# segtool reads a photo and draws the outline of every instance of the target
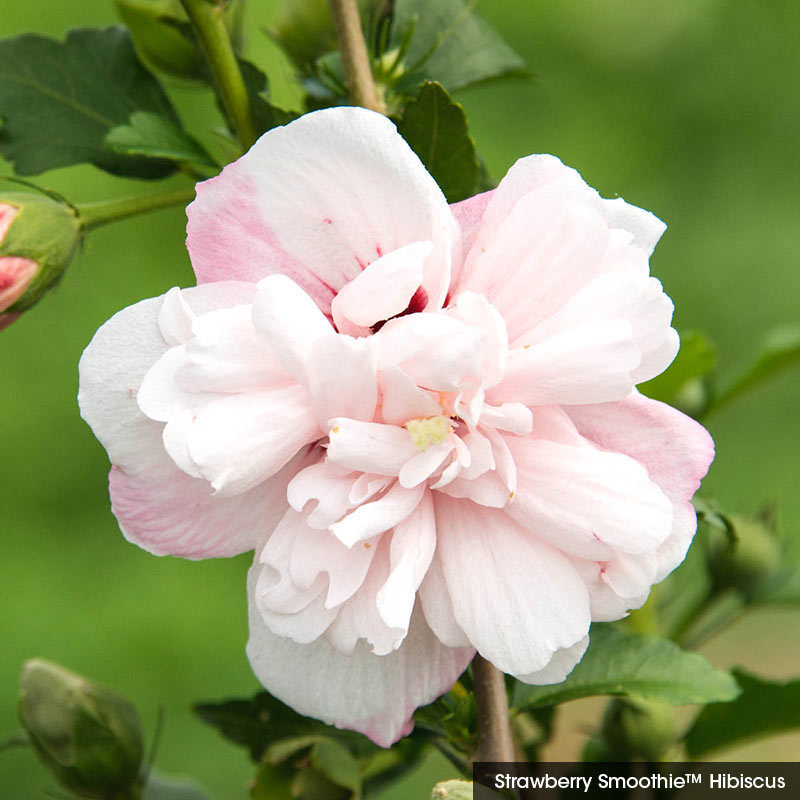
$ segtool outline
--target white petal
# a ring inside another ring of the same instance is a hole
[[[290,640],[270,634],[252,600],[258,564],[249,579],[250,615],[250,638],[247,651],[253,670],[267,690],[302,714],[316,717],[335,725],[360,731],[382,746],[387,747],[409,732],[413,725],[411,715],[418,706],[427,704],[450,688],[471,660],[474,650],[449,648],[442,645],[430,631],[420,613],[414,615],[407,636],[399,649],[385,656],[374,655],[366,642],[360,642],[351,656],[339,654],[323,637],[309,645],[298,645]]]
[[[376,368],[378,358],[373,338],[357,339],[336,334],[331,334],[317,340],[312,347],[307,366],[308,382],[315,414],[321,427],[327,429],[329,420],[339,416],[368,421],[372,420],[377,403],[378,391]]]
[[[387,627],[408,630],[417,590],[426,574],[435,550],[436,538],[433,504],[430,492],[426,493],[416,509],[403,521],[397,525],[391,537],[390,554],[390,574],[377,594],[377,608]]]
[[[345,544],[349,547],[390,529],[404,520],[415,510],[425,491],[424,483],[408,490],[396,482],[387,493],[375,501],[363,504],[339,521],[330,526],[330,530]]]
[[[560,549],[583,558],[610,559],[616,551],[643,554],[656,548],[669,536],[672,526],[672,505],[637,461],[619,453],[604,452],[594,448],[576,447],[550,441],[528,438],[508,440],[518,471],[516,498],[506,511],[523,525],[532,529]]]
[[[482,656],[507,673],[525,675],[545,668],[557,650],[575,645],[587,634],[590,622],[588,594],[581,578],[563,554],[514,522],[504,512],[437,495],[435,499],[437,538],[443,572],[452,601],[455,619]]]
[[[556,651],[547,666],[540,670],[526,675],[514,675],[517,679],[527,684],[546,685],[560,683],[567,677],[584,655],[589,643],[588,635],[570,647],[560,649]]]
[[[410,419],[424,418],[438,415],[442,413],[441,406],[426,392],[419,388],[415,382],[404,372],[396,366],[385,366],[381,372],[381,388],[382,392],[381,411],[384,422],[393,425],[402,425]]]
[[[297,511],[301,512],[309,501],[316,501],[316,506],[308,515],[306,519],[308,526],[317,529],[326,529],[334,522],[340,519],[355,504],[349,499],[354,483],[356,473],[331,463],[325,459],[308,467],[294,477],[288,485],[287,494],[288,503]]]
[[[253,302],[253,322],[256,329],[277,358],[291,375],[304,386],[308,386],[307,367],[313,344],[319,339],[333,333],[333,328],[312,299],[293,281],[283,275],[275,275],[261,281],[258,285],[258,292]]]
[[[273,390],[232,395],[209,404],[197,417],[190,433],[189,448],[191,457],[215,490],[223,494],[231,495],[249,489],[276,472],[306,444],[318,439],[321,435],[305,392],[301,387],[294,385]]]
[[[431,241],[412,243],[385,254],[370,264],[352,280],[341,288],[332,303],[332,315],[340,332],[351,333],[346,327],[348,322],[355,326],[369,328],[379,322],[398,315],[407,309],[412,298],[419,288],[423,279],[423,263],[434,247]]]
[[[425,263],[423,286],[434,307],[440,307],[449,285],[451,252],[458,229],[440,189],[387,117],[360,108],[340,107],[309,113],[284,127],[273,128],[261,137],[246,155],[224,169],[221,175],[198,185],[198,199],[188,207],[188,246],[199,282],[218,280],[221,270],[253,281],[281,270],[311,293],[326,313],[333,295],[375,259],[410,243],[429,240],[435,245]]]
[[[452,600],[448,591],[438,551],[434,554],[425,577],[419,589],[420,606],[424,613],[427,623],[438,639],[444,644],[450,647],[471,647],[470,641],[455,619]]]
[[[329,421],[332,426],[329,434],[328,457],[336,463],[354,470],[380,475],[397,476],[405,463],[420,452],[405,429],[396,426],[352,420],[344,418],[336,418]]]

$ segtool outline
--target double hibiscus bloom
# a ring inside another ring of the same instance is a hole
[[[585,652],[591,620],[615,620],[644,602],[651,587],[682,561],[697,524],[690,501],[714,454],[705,429],[668,406],[641,396],[634,387],[665,370],[679,349],[670,300],[649,273],[648,257],[665,226],[655,217],[620,200],[605,200],[551,155],[518,160],[496,189],[452,206],[388,119],[360,108],[338,108],[313,113],[265,134],[247,154],[199,187],[189,208],[187,244],[199,285],[138,303],[118,313],[99,330],[81,360],[80,410],[110,455],[112,508],[127,539],[152,552],[200,559],[256,551],[249,578],[250,662],[265,688],[300,712],[363,732],[383,746],[410,732],[412,711],[449,689],[477,651],[505,672],[531,683],[561,682]]]

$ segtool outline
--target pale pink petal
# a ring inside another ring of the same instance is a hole
[[[480,333],[464,323],[448,315],[440,313],[418,313],[391,320],[375,335],[380,343],[380,366],[398,366],[415,381],[418,386],[428,389],[446,392],[460,389],[465,378],[480,375],[482,356]]]
[[[421,608],[428,624],[440,642],[449,647],[472,647],[470,640],[458,624],[455,618],[452,599],[448,591],[438,550],[433,557],[418,593]]]
[[[457,203],[451,204],[450,208],[461,230],[462,253],[467,254],[472,246],[487,205],[494,191],[487,191]],[[462,263],[454,261],[452,272],[451,286],[459,286]]]
[[[666,229],[666,225],[652,213],[630,204],[620,198],[602,200],[604,216],[610,228],[623,230],[633,235],[633,243],[648,256],[652,253],[656,244]]]
[[[391,536],[389,575],[377,593],[376,600],[377,610],[388,627],[407,631],[415,601],[417,591],[430,565],[436,547],[436,532],[432,498],[430,492],[426,492],[416,509],[403,521],[396,526]]]
[[[589,637],[588,635],[570,647],[558,649],[554,654],[547,666],[540,670],[524,675],[513,676],[524,683],[538,685],[545,685],[562,683],[582,658],[589,644]]]
[[[469,452],[469,464],[460,473],[460,477],[467,480],[472,480],[495,468],[495,461],[491,441],[477,431],[471,431],[461,440]]]
[[[420,452],[404,464],[399,473],[399,482],[402,487],[409,488],[416,486],[430,477],[443,463],[454,448],[454,442],[449,439],[445,443],[428,447],[425,451]]]
[[[434,416],[441,414],[442,410],[438,403],[426,392],[418,388],[417,384],[404,372],[396,366],[385,366],[381,371],[381,411],[384,422],[394,425],[402,425],[410,419],[422,418]]]
[[[13,256],[0,256],[0,312],[4,311],[12,305],[24,294],[32,280],[39,270],[39,266],[37,262],[31,259]]]
[[[181,290],[177,287],[172,287],[163,297],[163,301],[158,316],[158,327],[165,341],[172,346],[184,344],[193,336],[192,329],[192,324],[196,316],[187,302]]]
[[[451,250],[458,231],[441,190],[386,116],[358,108],[342,107],[304,115],[289,125],[266,132],[244,157],[226,167],[220,175],[197,186],[198,198],[186,209],[189,218],[187,244],[199,283],[218,280],[223,274],[253,281],[280,271],[301,285],[327,314],[333,295],[375,259],[412,242],[431,240],[435,247],[425,263],[423,286],[433,306],[441,307],[449,283]]]
[[[297,384],[271,390],[231,395],[214,401],[199,413],[189,433],[189,453],[203,475],[217,492],[227,495],[236,494],[251,488],[281,469],[303,446],[320,438],[322,434],[316,423],[307,394]]]
[[[635,383],[647,380],[662,372],[675,357],[679,344],[677,332],[670,327],[673,311],[673,304],[663,291],[659,281],[642,275],[612,272],[597,277],[577,292],[560,310],[514,342],[515,347],[540,342],[556,334],[576,328],[589,322],[623,320],[631,324],[632,340],[641,353],[641,362],[630,375]]]
[[[288,485],[287,498],[290,505],[298,512],[303,511],[307,503],[316,501],[316,504],[307,516],[306,521],[309,526],[316,529],[325,529],[338,520],[356,504],[350,498],[356,474],[325,459],[308,467],[294,477]]]
[[[339,652],[348,655],[352,654],[360,640],[365,640],[377,656],[384,656],[399,648],[406,634],[406,628],[389,626],[379,612],[377,600],[377,594],[390,574],[388,537],[382,537],[377,543],[377,549],[368,573],[358,590],[339,610],[335,623],[327,630],[325,639]]]
[[[421,484],[412,488],[405,488],[397,481],[388,492],[378,499],[361,505],[338,522],[330,526],[330,530],[341,541],[349,547],[390,529],[404,520],[412,513],[419,503],[425,491],[425,485]]]
[[[79,400],[81,414],[106,449],[112,463],[129,473],[146,473],[162,456],[161,430],[163,426],[145,416],[139,407],[136,398],[144,376],[172,345],[164,337],[159,326],[160,312],[166,301],[166,296],[142,301],[119,312],[99,329],[81,358]],[[255,288],[244,283],[224,282],[186,290],[181,293],[195,315],[249,301]]]
[[[481,424],[487,425],[497,429],[525,436],[531,432],[533,425],[533,416],[530,410],[524,404],[516,402],[505,402],[496,407],[486,403],[481,411],[480,420]]]
[[[509,354],[505,375],[500,384],[489,391],[488,397],[491,402],[521,402],[527,405],[570,405],[601,402],[624,398],[634,387],[633,373],[641,364],[641,352],[632,339],[632,326],[623,320],[600,321],[571,328],[555,335],[542,342],[513,350]]]
[[[192,559],[233,556],[251,549],[273,529],[288,507],[285,497],[288,480],[312,458],[319,458],[319,453],[302,452],[279,473],[250,491],[231,497],[214,496],[208,482],[185,475],[162,450],[160,457],[151,459],[148,470],[130,474],[117,467],[112,468],[109,478],[112,508],[123,533],[128,540],[156,555],[174,555]]]
[[[308,294],[297,284],[281,274],[262,280],[258,285],[258,291],[253,302],[252,315],[254,325],[266,344],[289,373],[304,386],[308,386],[307,366],[312,347],[317,340],[333,333],[333,327]]]
[[[525,675],[545,668],[557,650],[575,645],[587,634],[590,622],[588,594],[581,578],[563,554],[514,522],[504,512],[440,496],[435,497],[437,539],[443,572],[451,598],[455,619],[482,656],[507,673]]]
[[[374,261],[348,283],[341,288],[332,303],[332,315],[340,332],[356,335],[357,331],[348,328],[370,328],[378,322],[390,319],[406,310],[422,282],[424,262],[434,246],[431,241],[411,243],[386,254]]]
[[[429,703],[451,687],[471,660],[474,650],[444,647],[431,632],[420,612],[414,615],[407,635],[400,648],[384,656],[376,656],[365,641],[359,642],[351,656],[339,654],[323,637],[308,645],[299,645],[286,638],[276,636],[267,629],[253,601],[258,564],[251,571],[249,583],[250,611],[250,638],[247,651],[254,672],[267,690],[302,714],[313,716],[340,727],[360,731],[382,746],[387,747],[412,730],[412,712],[419,706]]]
[[[221,392],[227,393],[274,387],[291,382],[291,377],[276,358],[262,337],[258,335],[252,320],[252,305],[245,304],[207,313],[196,318],[192,324],[192,337],[186,344],[186,364],[180,368],[176,377],[181,386],[191,391]]]
[[[510,500],[509,490],[496,472],[492,471],[483,474],[477,478],[469,480],[458,477],[440,487],[439,492],[454,498],[464,498],[482,506],[498,509],[503,508]]]
[[[336,334],[330,334],[317,340],[312,347],[307,364],[308,385],[316,418],[322,428],[327,429],[332,418],[340,417],[371,421],[374,415],[378,398],[377,351],[373,338],[358,339]]]
[[[622,596],[616,593],[605,578],[610,562],[596,561],[589,561],[573,558],[572,562],[576,569],[582,577],[589,593],[593,621],[614,621],[625,617],[629,610],[641,607],[647,599],[651,587],[650,583],[638,594],[627,596]],[[625,556],[629,560],[647,559],[650,553],[642,556]]]
[[[470,292],[463,292],[458,297],[455,304],[448,309],[452,316],[464,322],[479,333],[483,358],[481,369],[482,385],[488,388],[497,384],[503,375],[508,349],[508,338],[503,317],[487,300],[484,296]]]
[[[661,580],[683,560],[696,528],[696,516],[690,501],[714,457],[713,442],[705,429],[695,421],[672,408],[634,392],[622,402],[571,408],[569,414],[582,434],[603,448],[623,453],[638,461],[647,469],[650,477],[664,492],[674,505],[674,520],[672,534],[657,551],[660,564],[656,580]]]
[[[587,447],[576,447],[552,441],[509,437],[507,443],[513,455],[518,473],[518,482],[514,501],[505,510],[510,516],[560,549],[583,558],[610,559],[616,551],[640,554],[652,551],[666,540],[672,529],[673,516],[672,505],[659,487],[653,483],[640,463],[625,455]]]
[[[420,452],[414,443],[408,431],[397,426],[339,418],[329,421],[332,426],[329,434],[328,457],[334,462],[350,469],[380,475],[397,476],[405,463]]]

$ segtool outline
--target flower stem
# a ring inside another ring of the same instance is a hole
[[[474,761],[491,762],[514,762],[514,745],[510,725],[504,674],[489,662],[477,654],[472,662],[477,716],[477,743],[474,757]]]
[[[75,208],[80,216],[82,230],[86,232],[108,223],[117,221],[131,216],[175,205],[187,205],[194,197],[195,189],[194,184],[156,193],[144,194],[83,204],[76,204]]]
[[[247,150],[256,141],[257,133],[253,119],[251,104],[241,70],[223,18],[226,3],[209,0],[180,0],[182,5],[188,16],[210,68],[219,93],[220,99],[243,150]]]
[[[370,60],[362,29],[357,0],[329,0],[330,7],[342,59],[351,102],[355,105],[364,107],[385,114],[385,106],[379,95],[373,78]]]

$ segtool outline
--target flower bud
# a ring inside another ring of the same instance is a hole
[[[114,0],[117,13],[130,31],[140,56],[152,67],[175,77],[191,80],[203,80],[208,74],[204,59],[197,44],[188,18],[179,0]],[[241,39],[243,0],[229,0],[224,11],[225,25],[237,51]]]
[[[434,786],[430,800],[473,800],[473,783],[460,780],[450,780],[438,783]]]
[[[614,699],[610,702],[604,715],[601,730],[602,739],[614,759],[630,760],[639,758],[648,761],[660,761],[675,744],[678,736],[673,707],[668,703],[636,697]]]
[[[732,524],[732,530],[726,531],[711,528],[708,549],[708,566],[716,588],[721,589],[736,588],[746,593],[753,590],[777,568],[780,554],[777,539],[770,527],[761,519],[733,516],[729,519]]]
[[[43,195],[20,193],[2,193],[0,197],[0,331],[40,300],[42,296],[60,280],[81,238],[80,222],[76,213],[70,206]]]
[[[23,667],[19,705],[19,717],[39,758],[63,787],[83,797],[108,798],[130,795],[130,788],[138,782],[143,750],[140,721],[134,707],[118,694],[94,685],[83,678],[53,663],[38,659],[27,662]]]

